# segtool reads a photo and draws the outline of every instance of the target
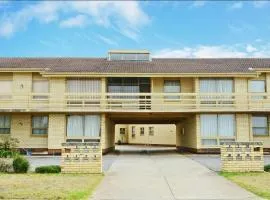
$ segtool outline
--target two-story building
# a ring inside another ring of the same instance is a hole
[[[60,151],[62,142],[69,141],[86,141],[101,140],[104,153],[114,148],[114,124],[176,124],[176,145],[178,149],[199,152],[217,151],[221,143],[225,141],[263,141],[265,149],[270,148],[269,122],[270,108],[270,59],[243,58],[223,59],[191,59],[151,58],[149,51],[110,51],[107,57],[101,58],[0,58],[0,135],[9,135],[20,140],[20,148],[55,153]]]

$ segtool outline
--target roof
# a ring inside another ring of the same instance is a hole
[[[242,73],[247,73],[251,72],[248,68],[261,68],[270,69],[270,58],[234,58],[200,59],[189,59],[181,58],[177,59],[167,58],[153,58],[152,61],[109,61],[105,58],[0,58],[0,71],[6,68],[25,70],[30,70],[36,68],[41,68],[41,70],[52,72],[81,72],[104,73],[233,73],[237,72]]]

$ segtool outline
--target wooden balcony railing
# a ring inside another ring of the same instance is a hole
[[[214,93],[78,93],[67,93],[60,97],[51,96],[50,94],[38,93],[33,93],[28,95],[20,95],[0,94],[0,111],[4,111],[55,112],[136,112],[213,112],[222,111],[226,112],[247,111],[270,111],[270,95],[266,93]]]

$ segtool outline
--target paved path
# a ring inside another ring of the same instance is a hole
[[[128,154],[117,156],[106,174],[105,178],[94,193],[92,199],[97,200],[176,200],[201,199],[257,199],[256,196],[248,192],[231,182],[219,176],[214,172],[195,161],[185,156],[174,153],[166,154],[152,154],[148,155]]]

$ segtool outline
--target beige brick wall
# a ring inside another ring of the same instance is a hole
[[[198,132],[199,124],[197,123],[198,121],[198,116],[194,115],[193,115],[189,117],[183,122],[182,123],[183,128],[184,126],[184,131],[180,131],[180,137],[179,135],[180,140],[179,142],[181,145],[181,147],[194,148],[198,148],[200,144]]]
[[[102,151],[105,153],[111,149],[114,148],[115,129],[114,125],[115,126],[114,122],[105,114],[102,114],[101,117],[101,141]]]
[[[66,134],[66,115],[64,114],[49,114],[49,120],[48,139],[48,149],[60,149],[62,148],[61,143],[65,142]]]
[[[122,125],[118,125],[117,123],[115,130],[115,142],[117,143],[118,140],[122,141],[126,141],[126,143],[131,144],[145,144],[166,145],[176,145],[176,126],[173,124],[168,125],[164,124],[165,125],[159,124],[160,125],[155,124],[151,125],[147,124],[138,124]],[[126,133],[124,136],[120,135],[120,128],[126,128]],[[149,127],[154,127],[154,135],[149,135]],[[133,125],[135,128],[135,137],[132,137],[132,129]],[[140,128],[143,127],[144,129],[144,135],[140,135]]]
[[[12,114],[11,127],[11,137],[17,138],[20,142],[19,144],[19,148],[47,148],[48,146],[48,140],[47,136],[40,136],[32,135],[31,128],[31,115],[29,114]]]
[[[250,141],[250,123],[249,114],[236,114],[236,140],[240,142],[245,142]]]

